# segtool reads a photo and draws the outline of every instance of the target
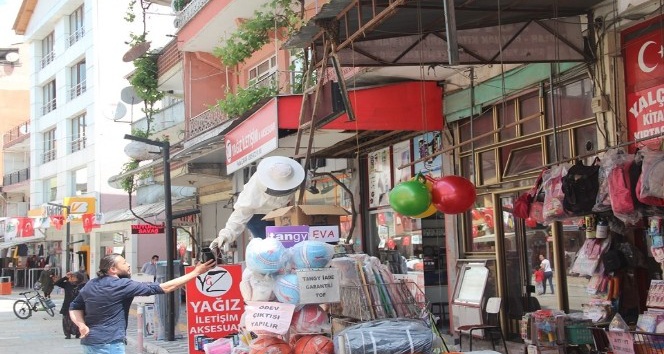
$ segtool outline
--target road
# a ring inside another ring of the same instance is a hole
[[[58,312],[62,303],[63,295],[53,295],[52,299],[57,304],[55,316],[51,317],[44,312],[35,312],[32,317],[25,320],[18,319],[14,314],[12,309],[14,301],[21,298],[16,291],[11,295],[0,295],[0,353],[10,354],[19,353],[34,353],[45,352],[49,354],[62,354],[83,353],[78,339],[65,339],[61,325],[62,316]],[[137,354],[135,348],[127,347],[127,354]]]

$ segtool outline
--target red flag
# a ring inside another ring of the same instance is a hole
[[[50,218],[51,223],[56,229],[57,230],[61,230],[63,226],[64,222],[64,217],[61,215],[51,215]]]
[[[94,214],[92,213],[87,213],[82,215],[82,219],[83,227],[85,233],[90,233],[92,230],[94,222]]]
[[[17,229],[18,231],[18,236],[21,237],[27,237],[34,236],[34,232],[33,221],[31,218],[25,217],[21,217],[23,218],[18,218],[19,222]]]

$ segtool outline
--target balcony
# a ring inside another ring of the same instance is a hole
[[[6,149],[29,138],[30,132],[30,126],[29,121],[26,121],[4,133],[3,138],[3,148]]]
[[[49,101],[45,104],[42,107],[42,115],[45,115],[56,109],[56,100],[54,97],[53,99]]]
[[[212,110],[207,110],[194,117],[191,118],[189,122],[189,127],[186,138],[187,140],[197,136],[219,125],[225,121],[229,118],[217,109]]]
[[[81,95],[86,92],[86,82],[85,80],[81,82],[70,88],[68,96],[70,101]]]
[[[54,51],[52,51],[42,57],[41,62],[41,66],[42,70],[44,68],[53,61],[55,57],[54,55]]]
[[[57,151],[55,148],[44,152],[43,157],[43,163],[46,163],[55,160],[57,155]]]
[[[3,186],[7,186],[19,183],[30,179],[30,170],[29,168],[25,168],[5,175],[3,177]]]
[[[73,153],[82,150],[86,147],[86,137],[83,136],[72,140],[71,145],[71,152]]]
[[[179,134],[175,131],[169,131],[173,128],[184,124],[185,110],[184,101],[178,100],[170,105],[166,106],[152,116],[152,120],[150,127],[151,135],[166,135]],[[132,124],[132,130],[140,130],[144,131],[147,130],[147,118],[144,117]],[[182,136],[171,137],[171,142],[177,141],[182,139]]]
[[[84,37],[85,33],[84,27],[81,27],[74,32],[68,37],[67,42],[67,47],[69,47],[73,46],[73,45]]]

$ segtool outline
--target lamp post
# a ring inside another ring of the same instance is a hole
[[[174,279],[174,273],[173,268],[176,239],[173,232],[172,221],[172,206],[171,189],[170,166],[170,143],[166,141],[161,142],[131,135],[125,134],[124,138],[130,140],[144,143],[145,144],[160,147],[163,160],[164,189],[165,207],[165,233],[167,245],[166,251],[167,253],[167,281]],[[171,292],[167,294],[166,337],[168,341],[174,341],[175,321],[175,293]]]
[[[65,247],[65,256],[66,260],[65,265],[65,274],[70,271],[70,240],[71,236],[70,223],[65,219],[66,226]],[[67,219],[71,213],[70,206],[54,203],[49,202],[47,205],[55,206],[61,208],[65,209],[67,212]]]

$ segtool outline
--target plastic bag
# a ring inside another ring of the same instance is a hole
[[[603,155],[601,162],[598,176],[599,186],[599,190],[597,195],[596,202],[592,210],[595,212],[604,212],[612,210],[610,187],[609,184],[609,176],[612,170],[624,162],[624,157],[627,156],[622,149],[610,149]]]
[[[275,297],[272,290],[273,290],[275,283],[275,279],[269,274],[265,275],[257,272],[251,271],[248,267],[243,271],[242,280],[240,283],[240,291],[245,301],[272,301]]]
[[[395,354],[428,353],[432,352],[433,342],[433,332],[423,321],[419,320],[399,318],[387,319],[364,322],[351,326],[343,330],[334,336],[334,341],[335,353],[386,353]]]
[[[274,274],[283,271],[288,261],[288,254],[286,249],[279,240],[272,238],[261,239],[259,238],[254,238],[248,243],[245,254],[246,262],[246,267],[251,270],[263,274]]]
[[[555,166],[545,172],[543,176],[543,187],[545,194],[543,209],[544,223],[548,224],[556,220],[566,217],[565,211],[563,207],[564,194],[562,190],[562,182],[563,178],[567,173],[567,168],[563,166]]]

